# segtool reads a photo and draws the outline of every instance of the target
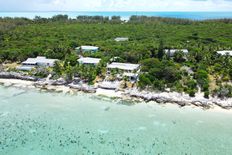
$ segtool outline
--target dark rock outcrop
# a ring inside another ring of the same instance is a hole
[[[23,75],[19,73],[13,72],[0,72],[0,78],[7,79],[17,79],[31,81],[37,81],[37,78],[29,76]]]

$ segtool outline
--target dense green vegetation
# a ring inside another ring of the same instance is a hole
[[[21,18],[11,19],[13,18],[4,18],[0,19],[0,62],[11,61],[22,61],[29,57],[34,57],[40,55],[63,60],[62,64],[57,64],[54,70],[57,76],[67,75],[67,79],[71,79],[76,74],[85,79],[91,84],[97,75],[104,76],[104,67],[110,58],[115,57],[119,57],[122,62],[138,63],[142,64],[140,79],[138,86],[144,89],[163,90],[166,88],[180,92],[184,91],[188,93],[192,96],[200,89],[205,92],[205,98],[212,94],[227,97],[232,96],[231,84],[232,76],[232,58],[228,56],[223,57],[216,54],[216,50],[232,49],[232,19],[196,21],[181,19],[166,18],[137,16],[132,16],[128,22],[121,21],[119,16],[111,18],[96,16],[95,17],[81,16],[74,19],[70,19],[66,16],[59,15],[49,19],[38,17],[32,20]],[[104,59],[102,63],[97,67],[86,67],[76,64],[77,55],[74,48],[81,45],[94,45],[100,47],[100,51],[96,53],[86,53],[85,56],[99,57]],[[186,57],[182,52],[177,52],[172,59],[164,53],[164,49],[173,49],[189,49],[189,53]],[[129,37],[129,41],[123,42],[114,42],[115,37]]]

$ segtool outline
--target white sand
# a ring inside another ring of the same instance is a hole
[[[36,83],[32,81],[19,80],[17,79],[1,79],[0,77],[0,84],[4,84],[3,85],[8,87],[11,86],[25,88],[35,88],[34,84]],[[45,87],[48,90],[52,90],[56,92],[61,92],[66,93],[70,92],[70,88],[65,86],[53,86],[49,85]]]
[[[54,90],[56,92],[60,92],[65,93],[65,94],[70,92],[71,90],[69,87],[65,86],[55,86],[50,85],[46,86],[46,89],[49,90]]]
[[[122,92],[118,91],[118,92],[113,91],[115,90],[110,90],[98,88],[96,92],[96,95],[100,95],[108,97],[116,97],[121,98],[122,96]]]
[[[207,111],[211,112],[224,113],[232,114],[232,110],[230,110],[224,109],[220,107],[215,105],[213,108],[207,109]]]
[[[11,86],[12,85],[18,87],[31,87],[35,84],[33,83],[35,82],[22,80],[14,79],[0,79],[0,83],[6,86]]]

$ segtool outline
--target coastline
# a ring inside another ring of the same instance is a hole
[[[210,97],[209,99],[205,99],[201,94],[197,94],[196,97],[190,97],[186,94],[182,94],[175,92],[155,92],[157,93],[151,92],[141,91],[141,92],[135,89],[131,89],[123,91],[117,91],[98,88],[97,87],[96,92],[90,92],[78,89],[76,89],[67,85],[58,85],[58,86],[46,84],[38,86],[35,81],[31,81],[16,79],[12,79],[0,78],[0,85],[2,85],[5,87],[14,87],[28,89],[37,89],[41,90],[67,94],[67,93],[72,94],[76,91],[83,92],[85,92],[93,94],[97,96],[101,96],[109,98],[118,98],[123,100],[127,100],[139,102],[144,102],[150,103],[152,102],[165,105],[175,105],[180,107],[184,107],[201,108],[204,110],[215,112],[215,111],[220,112],[231,112],[232,106],[232,99],[220,100],[222,99],[214,98]]]
[[[223,12],[219,11],[219,12],[210,11],[206,12],[198,11],[170,11],[123,11],[15,11],[2,11],[0,14],[1,17],[23,17],[27,18],[32,19],[36,16],[40,16],[46,18],[50,18],[55,15],[60,14],[67,14],[70,18],[74,19],[78,16],[86,15],[93,16],[98,16],[111,17],[116,15],[117,16],[121,16],[123,20],[128,20],[130,16],[134,15],[143,16],[155,16],[162,17],[177,18],[186,19],[197,20],[216,19],[227,18],[231,18],[231,11],[227,11]]]

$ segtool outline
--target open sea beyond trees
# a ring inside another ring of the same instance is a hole
[[[213,155],[229,155],[232,151],[232,116],[230,112],[212,111],[205,111],[199,108],[186,107],[182,109],[173,105],[159,105],[155,103],[142,103],[133,105],[125,101],[102,98],[89,94],[79,93],[72,95],[66,95],[57,93],[41,92],[37,90],[27,90],[12,88],[7,88],[0,86],[0,155],[77,155],[81,154],[88,155],[122,154],[141,155],[154,155],[158,154],[169,155],[183,155],[187,154],[196,155],[206,154]]]
[[[78,16],[84,15],[93,16],[110,16],[108,17],[115,16],[121,16],[122,19],[127,20],[128,20],[130,16],[135,15],[154,16],[164,17],[181,18],[191,19],[196,20],[215,19],[228,18],[232,18],[232,12],[133,12],[127,11],[129,12],[0,12],[0,17],[24,17],[32,19],[33,18],[36,16],[39,16],[49,18],[55,15],[60,14],[65,14],[69,16],[71,18],[75,18]]]

